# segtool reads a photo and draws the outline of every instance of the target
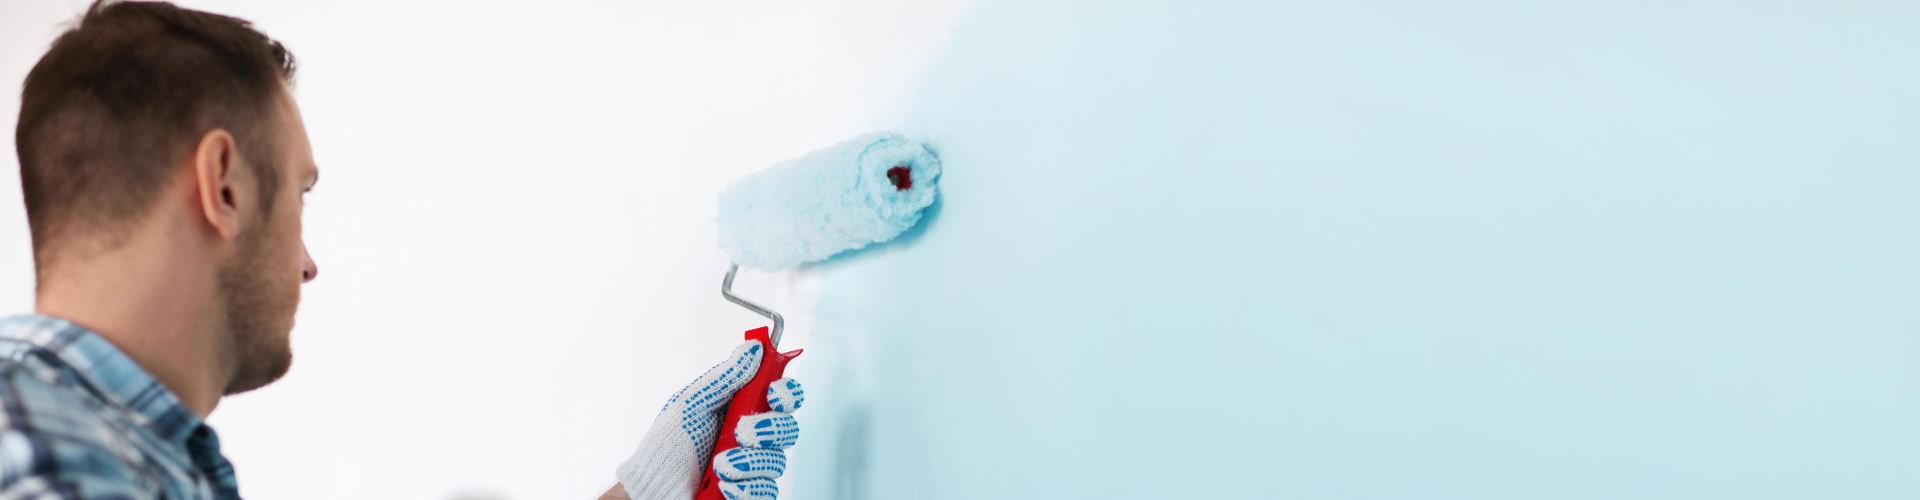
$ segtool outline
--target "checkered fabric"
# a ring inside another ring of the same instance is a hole
[[[239,499],[233,467],[220,452],[216,433],[172,394],[106,339],[68,321],[37,314],[0,319],[0,499]]]

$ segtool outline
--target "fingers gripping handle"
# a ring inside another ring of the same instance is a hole
[[[741,417],[771,411],[766,398],[768,388],[773,381],[782,377],[787,363],[801,354],[803,350],[796,350],[785,353],[778,353],[769,337],[770,328],[762,327],[745,332],[745,340],[759,342],[766,353],[754,377],[734,394],[722,418],[719,431],[709,457],[738,446],[735,430]],[[709,458],[700,486],[694,500],[724,500],[718,478]]]

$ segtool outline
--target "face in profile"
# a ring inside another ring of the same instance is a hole
[[[219,271],[219,291],[227,311],[226,321],[235,373],[224,393],[234,394],[262,387],[282,377],[291,366],[290,333],[300,298],[301,285],[317,276],[317,268],[305,247],[302,232],[303,197],[317,179],[311,148],[297,105],[283,92],[271,121],[275,143],[274,167],[280,174],[270,206],[257,213],[253,223],[237,237],[232,254],[227,256]],[[259,167],[247,164],[246,169]]]

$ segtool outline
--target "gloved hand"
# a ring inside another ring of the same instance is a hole
[[[767,399],[773,411],[741,417],[734,436],[741,446],[708,457],[731,396],[753,377],[764,354],[760,344],[749,341],[736,348],[727,360],[715,366],[673,395],[653,422],[634,454],[617,468],[618,480],[629,498],[636,500],[691,500],[710,460],[721,480],[721,491],[730,499],[770,500],[778,496],[774,480],[783,474],[786,463],[784,450],[797,442],[798,426],[790,413],[803,405],[804,393],[799,383],[788,378],[777,379],[769,386]]]

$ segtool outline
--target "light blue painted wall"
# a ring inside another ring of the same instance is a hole
[[[945,158],[944,200],[930,222],[900,243],[825,266],[815,341],[794,371],[811,385],[791,489],[804,499],[1202,498],[1475,499],[1920,498],[1920,89],[1920,5],[1912,2],[1593,1],[1589,2],[1094,2],[1023,0],[988,3],[961,30],[899,130],[927,141]]]

